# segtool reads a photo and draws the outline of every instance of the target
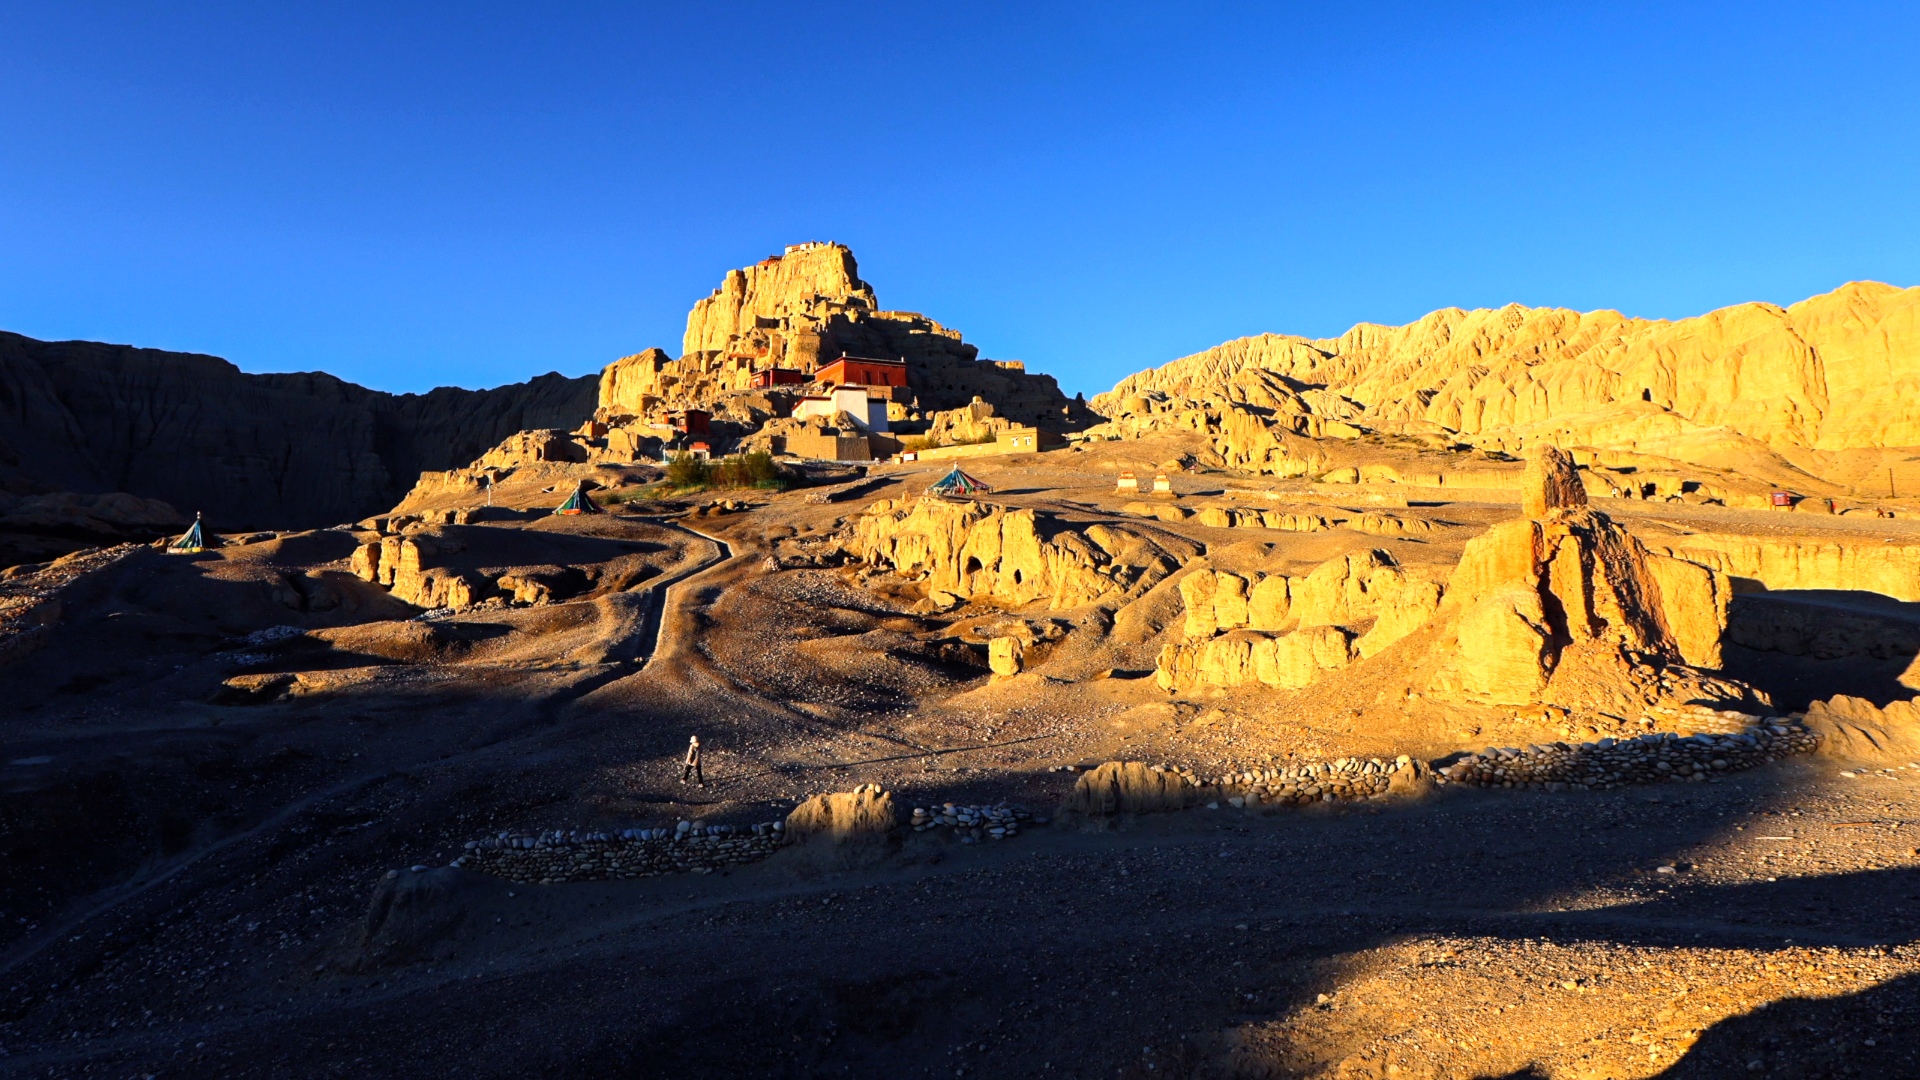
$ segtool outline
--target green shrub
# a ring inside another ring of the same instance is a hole
[[[749,482],[752,486],[758,486],[768,481],[782,479],[782,472],[769,453],[762,451],[756,451],[747,454],[741,459]]]
[[[668,464],[667,479],[676,487],[687,488],[705,486],[712,480],[713,470],[710,463],[689,453],[680,453],[671,458]]]
[[[767,487],[777,484],[784,486],[784,480],[780,469],[767,452],[756,451],[740,456],[727,458],[713,465],[708,478],[714,486],[731,488],[754,487]]]

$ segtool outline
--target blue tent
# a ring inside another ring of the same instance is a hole
[[[170,544],[167,550],[174,553],[201,553],[206,547],[200,515],[196,513],[196,518],[189,530]]]
[[[951,497],[966,497],[991,491],[991,487],[966,473],[957,464],[950,472],[927,489],[928,494]]]

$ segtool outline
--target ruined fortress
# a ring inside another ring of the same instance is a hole
[[[872,286],[859,278],[854,254],[844,245],[818,242],[794,245],[747,268],[728,271],[720,287],[693,305],[677,360],[656,349],[614,362],[601,374],[599,410],[602,416],[642,415],[659,406],[708,408],[725,413],[727,396],[755,388],[755,373],[776,370],[808,378],[841,356],[905,362],[908,367],[906,392],[893,398],[913,412],[928,413],[959,407],[978,397],[994,403],[1001,414],[1021,422],[1057,426],[1076,417],[1052,376],[1027,372],[1023,362],[983,360],[959,333],[919,313],[881,310]]]

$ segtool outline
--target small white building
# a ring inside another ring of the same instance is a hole
[[[814,418],[830,420],[838,413],[845,412],[863,430],[870,433],[885,433],[889,431],[888,399],[872,397],[865,386],[841,386],[824,395],[812,395],[796,400],[792,414],[793,418],[803,420]]]

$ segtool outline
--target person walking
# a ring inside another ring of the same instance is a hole
[[[701,760],[701,749],[700,742],[697,736],[691,736],[689,745],[683,768],[683,774],[681,782],[685,785],[691,778],[700,786],[705,786]]]

